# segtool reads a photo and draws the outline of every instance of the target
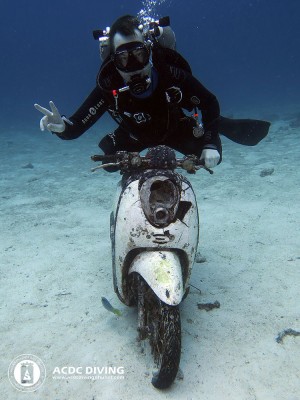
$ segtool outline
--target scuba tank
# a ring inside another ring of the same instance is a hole
[[[94,39],[99,41],[99,45],[100,57],[103,62],[110,54],[109,36],[110,28],[111,27],[107,27],[103,30],[95,30],[93,31],[93,35]]]

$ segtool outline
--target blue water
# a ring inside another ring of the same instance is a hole
[[[252,115],[261,111],[281,114],[290,109],[296,110],[299,105],[300,79],[300,27],[299,22],[300,0],[184,0],[166,0],[151,11],[159,16],[169,15],[177,37],[177,48],[190,62],[196,77],[218,97],[223,113],[230,113],[237,116],[246,110]],[[37,127],[40,116],[32,105],[36,102],[46,106],[49,100],[54,100],[62,113],[69,115],[77,108],[95,85],[95,79],[100,63],[98,44],[92,37],[92,29],[108,27],[119,16],[127,13],[136,14],[146,5],[137,0],[123,1],[83,0],[21,1],[1,0],[0,11],[1,69],[0,124],[1,130],[8,128]]]

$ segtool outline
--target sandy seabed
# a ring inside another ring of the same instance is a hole
[[[280,344],[276,340],[277,334],[289,328],[300,332],[300,172],[300,128],[290,126],[288,119],[273,122],[269,136],[256,147],[244,147],[223,139],[224,160],[212,176],[203,171],[190,178],[197,196],[201,222],[199,250],[207,262],[195,264],[190,282],[202,291],[193,288],[181,307],[182,325],[182,347],[181,368],[184,379],[177,380],[169,390],[160,392],[151,386],[153,366],[149,351],[143,352],[136,338],[136,311],[121,304],[113,292],[109,232],[109,216],[119,175],[102,171],[92,174],[89,155],[97,153],[97,132],[93,130],[77,140],[65,142],[47,133],[40,133],[35,127],[23,132],[1,132],[1,184],[1,226],[0,235],[1,257],[0,391],[2,399],[97,400],[171,399],[196,400],[300,400],[300,336],[285,336]],[[34,393],[22,393],[10,384],[8,377],[8,368],[12,360],[22,354],[34,354],[44,362],[47,374],[44,384]],[[105,379],[77,379],[71,376],[59,380],[54,372],[64,367],[82,368],[95,367],[96,375],[103,368],[122,368],[116,376],[102,375]],[[107,297],[124,315],[118,318],[101,305],[101,296]],[[197,303],[212,303],[219,300],[220,308],[208,312],[198,309]],[[266,168],[275,170],[271,175],[260,176]]]

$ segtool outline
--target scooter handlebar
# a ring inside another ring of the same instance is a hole
[[[180,168],[190,173],[194,173],[198,170],[202,168],[206,170],[211,174],[213,174],[213,171],[206,167],[204,160],[200,160],[197,156],[193,155],[188,155],[182,158],[176,158],[174,163],[170,166],[167,162],[164,166],[155,167],[152,162],[150,158],[143,156],[136,152],[130,152],[122,151],[114,154],[108,155],[95,155],[91,156],[91,159],[96,162],[102,162],[103,164],[96,167],[92,169],[92,172],[104,168],[113,166],[114,167],[118,167],[118,170],[125,171],[130,171],[140,169],[153,169],[157,168],[164,169],[171,169]]]

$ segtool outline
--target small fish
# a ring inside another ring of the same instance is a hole
[[[113,307],[108,300],[104,297],[101,298],[102,302],[102,303],[106,310],[107,310],[113,313],[118,316],[122,316],[122,312],[119,310]]]

